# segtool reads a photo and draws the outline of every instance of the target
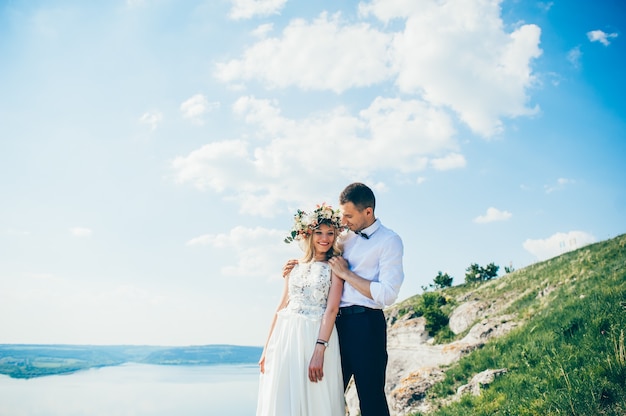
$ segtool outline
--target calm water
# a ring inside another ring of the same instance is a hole
[[[122,366],[83,371],[68,375],[43,377],[27,380],[13,379],[0,374],[0,416],[158,416],[209,416],[214,415],[249,416],[255,413],[258,384],[258,369],[257,365],[245,366],[204,366],[200,367],[127,364]]]

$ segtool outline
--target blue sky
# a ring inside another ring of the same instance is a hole
[[[418,294],[442,270],[460,284],[470,263],[521,267],[625,232],[626,192],[626,131],[624,99],[625,13],[622,1],[583,2],[555,1],[403,0],[337,1],[238,0],[200,1],[135,0],[100,2],[60,1],[4,1],[0,10],[0,343],[154,344],[179,345],[225,343],[262,346],[282,287],[281,268],[285,260],[300,255],[296,246],[284,244],[295,210],[324,202],[336,205],[339,192],[352,181],[370,184],[378,196],[377,216],[404,239],[406,276],[399,300]]]

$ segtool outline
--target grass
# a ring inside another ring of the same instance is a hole
[[[434,386],[430,393],[430,399],[442,407],[430,414],[444,416],[463,415],[626,415],[626,349],[624,338],[626,330],[626,234],[613,239],[601,242],[515,272],[477,287],[463,285],[444,291],[444,295],[459,297],[474,294],[484,300],[510,299],[504,313],[513,313],[522,318],[524,324],[504,337],[493,340],[447,369],[445,379]],[[478,396],[464,396],[460,401],[446,405],[446,401],[460,385],[466,384],[473,375],[487,369],[508,368],[507,373],[499,377]]]

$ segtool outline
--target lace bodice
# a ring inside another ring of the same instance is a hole
[[[290,312],[300,314],[310,318],[320,318],[323,314],[326,308],[328,296],[331,284],[331,270],[329,264],[322,262],[310,262],[308,263],[297,264],[291,272],[289,278],[289,303],[285,309]]]

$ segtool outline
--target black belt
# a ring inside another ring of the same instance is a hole
[[[338,317],[346,315],[358,314],[367,312],[376,311],[376,309],[368,308],[363,306],[357,305],[351,305],[351,306],[339,308],[339,313],[338,311],[337,317]]]

